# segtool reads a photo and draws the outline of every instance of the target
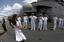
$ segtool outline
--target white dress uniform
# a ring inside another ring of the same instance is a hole
[[[61,22],[62,28],[63,29],[64,28],[63,23],[64,25],[63,21],[64,22],[63,18],[62,20],[62,24]]]
[[[28,23],[27,25],[28,21],[28,16],[24,16],[23,18],[24,20],[23,25],[27,27],[25,28],[27,28]]]
[[[57,17],[53,17],[54,23],[53,31],[54,29],[54,32],[57,26],[57,22],[58,18]]]
[[[31,30],[35,29],[34,30],[34,32],[36,28],[35,24],[37,17],[35,16],[30,16],[31,20]]]
[[[18,17],[17,19],[21,27],[22,24],[21,23],[21,17]]]
[[[59,23],[58,27],[61,28],[62,24],[62,18],[59,18]]]
[[[21,30],[19,26],[20,25],[18,20],[17,22],[16,20],[16,26],[14,26],[15,30],[16,41],[19,41],[17,42],[21,41],[26,40],[26,38],[22,31]]]
[[[43,30],[47,30],[47,22],[48,18],[46,17],[44,17],[44,21]]]
[[[39,23],[38,27],[41,31],[42,30],[44,18],[43,17],[39,17]]]
[[[64,28],[64,20],[63,18],[62,25],[63,30]]]

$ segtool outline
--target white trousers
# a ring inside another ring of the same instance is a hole
[[[38,29],[42,30],[43,24],[43,22],[39,22]]]
[[[62,28],[64,28],[64,21],[62,21]]]
[[[63,21],[59,21],[59,25],[58,26],[59,28],[63,28],[64,26],[63,25]]]
[[[43,30],[47,30],[47,21],[44,21]]]
[[[35,31],[36,27],[35,29],[36,25],[35,27],[35,21],[31,21],[31,30],[34,30]]]
[[[59,23],[58,27],[61,28],[61,24],[62,25],[60,20]]]
[[[54,21],[54,26],[53,28],[54,32],[57,27],[57,23],[58,22]]]
[[[23,25],[26,26],[27,29],[27,24],[28,26],[27,22],[23,22]]]

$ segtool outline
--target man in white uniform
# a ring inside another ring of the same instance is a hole
[[[61,22],[62,28],[63,29],[64,28],[63,25],[64,20],[62,18],[62,24]]]
[[[30,15],[31,23],[31,30],[35,29],[34,30],[34,32],[36,28],[35,24],[37,17],[33,15],[35,14],[33,12],[31,17]]]
[[[23,18],[24,22],[23,20],[23,25],[24,29],[27,29],[28,25],[28,16],[26,14]]]
[[[63,30],[64,28],[64,18],[62,24]]]
[[[46,17],[44,17],[44,21],[43,30],[47,30],[47,22],[48,18]]]
[[[44,18],[41,14],[39,18],[38,17],[39,22],[38,25],[38,29],[42,30]]]
[[[59,26],[58,27],[63,29],[63,22],[64,20],[61,18],[59,18]]]
[[[54,29],[54,32],[57,27],[57,22],[58,18],[57,17],[53,17],[54,23],[53,31]]]
[[[20,15],[18,18],[17,16],[17,19],[20,25],[20,28],[22,28],[21,19]]]
[[[61,28],[62,22],[62,18],[59,18],[59,23],[58,27]]]

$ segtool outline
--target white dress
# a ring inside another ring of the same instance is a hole
[[[19,22],[17,21],[16,20],[17,25],[18,26],[14,26],[15,30],[16,41],[19,41],[26,40],[26,37],[25,36],[19,27],[16,27],[19,26]]]

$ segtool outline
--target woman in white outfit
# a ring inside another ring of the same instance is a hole
[[[15,15],[17,14],[13,15],[11,24],[13,25],[15,32],[16,41],[19,42],[25,42],[23,41],[27,39],[26,38],[22,31],[21,31],[20,27],[20,23],[18,19],[16,19],[17,15]]]

